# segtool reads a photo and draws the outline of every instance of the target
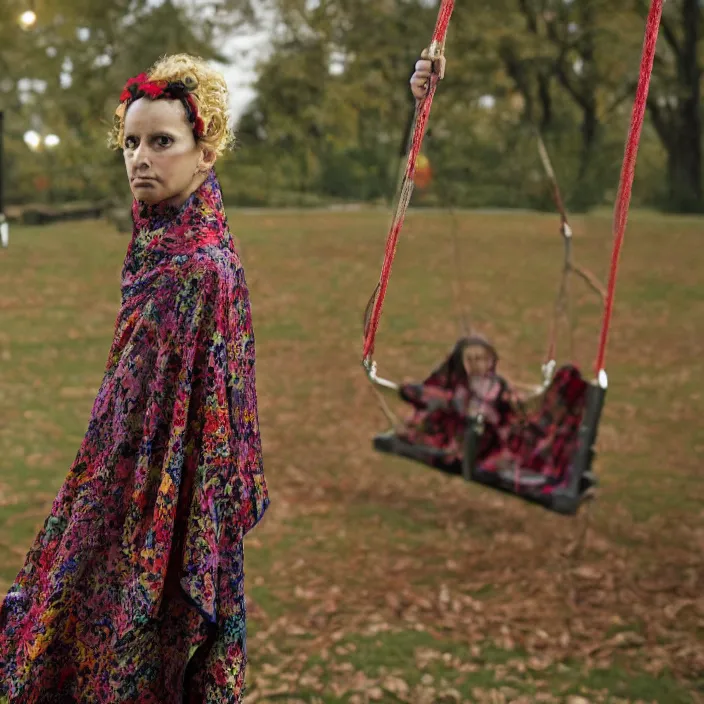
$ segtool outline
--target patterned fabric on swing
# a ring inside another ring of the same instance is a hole
[[[417,448],[427,463],[433,466],[446,466],[459,465],[462,460],[465,433],[469,415],[481,412],[486,419],[485,430],[480,443],[479,455],[483,457],[501,448],[504,441],[503,437],[511,426],[514,416],[514,407],[511,390],[506,381],[495,372],[497,356],[493,347],[478,335],[460,339],[449,356],[420,384],[403,384],[400,391],[401,398],[413,406],[414,411],[397,437],[403,443]],[[469,378],[463,366],[462,357],[465,348],[472,344],[481,344],[490,350],[493,360],[490,373],[480,378]]]
[[[479,457],[479,470],[496,472],[508,469],[526,470],[539,473],[547,478],[550,486],[559,485],[566,477],[570,462],[576,450],[578,435],[584,412],[588,384],[576,367],[569,365],[560,368],[546,391],[539,409],[534,413],[513,423],[503,446],[483,458]]]

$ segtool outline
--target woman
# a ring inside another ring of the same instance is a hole
[[[395,433],[376,436],[375,445],[379,450],[399,453],[426,462],[432,466],[452,474],[460,474],[465,432],[469,417],[482,416],[484,429],[480,454],[488,453],[501,445],[502,434],[514,418],[514,397],[508,384],[496,372],[498,356],[494,347],[481,335],[472,335],[458,341],[450,355],[420,384],[403,384],[400,389],[400,397],[414,407],[413,415]]]
[[[232,140],[228,128],[228,94],[224,78],[199,59],[177,54],[160,60],[149,72],[128,81],[121,96],[110,141],[123,152],[132,193],[134,229],[122,271],[122,302],[105,372],[84,441],[50,512],[0,610],[0,691],[13,703],[223,703],[241,702],[246,659],[243,575],[243,537],[261,518],[269,502],[263,471],[255,385],[255,352],[248,292],[242,267],[229,230],[213,165]]]

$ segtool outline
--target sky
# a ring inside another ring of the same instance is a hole
[[[231,97],[231,109],[235,120],[240,116],[249,103],[256,96],[252,85],[256,79],[255,70],[256,61],[266,55],[268,40],[266,32],[252,35],[246,35],[230,39],[223,48],[223,53],[227,56],[232,58],[232,64],[224,65],[214,62],[213,63],[223,74],[228,85]]]
[[[271,28],[274,19],[269,17],[267,12],[260,10],[257,14],[263,28],[256,32],[249,30],[242,30],[242,35],[235,35],[227,39],[220,49],[223,54],[231,59],[231,63],[223,65],[216,62],[212,62],[223,74],[227,82],[231,97],[231,107],[234,121],[238,119],[247,106],[255,96],[253,85],[256,79],[255,69],[257,61],[266,57],[270,46]],[[150,0],[155,3],[162,0]],[[184,0],[189,3],[194,0]]]

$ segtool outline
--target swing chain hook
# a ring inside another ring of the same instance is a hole
[[[556,366],[556,359],[551,359],[543,364],[541,368],[543,376],[543,389],[547,389],[551,382],[552,381]]]
[[[400,389],[400,385],[395,382],[378,376],[377,369],[377,363],[369,356],[364,358],[363,363],[367,377],[374,386],[379,387],[391,392],[398,392]]]

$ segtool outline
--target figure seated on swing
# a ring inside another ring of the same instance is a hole
[[[448,358],[421,384],[404,383],[399,390],[400,397],[415,408],[412,416],[394,431],[379,435],[374,439],[376,449],[413,458],[453,474],[461,474],[464,438],[469,418],[482,417],[484,425],[481,441],[481,455],[487,455],[494,449],[500,449],[504,443],[503,435],[520,410],[520,403],[508,383],[496,371],[498,356],[494,347],[484,338],[476,334],[459,340]]]
[[[559,484],[565,476],[576,449],[579,429],[584,412],[587,384],[576,367],[569,365],[559,369],[546,389],[536,399],[534,394],[521,394],[496,371],[498,356],[494,347],[481,336],[473,336],[459,340],[450,356],[421,384],[403,384],[399,391],[401,398],[414,407],[414,412],[400,429],[376,436],[373,444],[377,450],[411,458],[451,474],[467,474],[487,484],[490,477],[518,482],[527,487],[532,483],[536,487]],[[468,432],[473,433],[472,456],[468,457]],[[536,400],[536,408],[530,412],[527,407],[531,400]]]

